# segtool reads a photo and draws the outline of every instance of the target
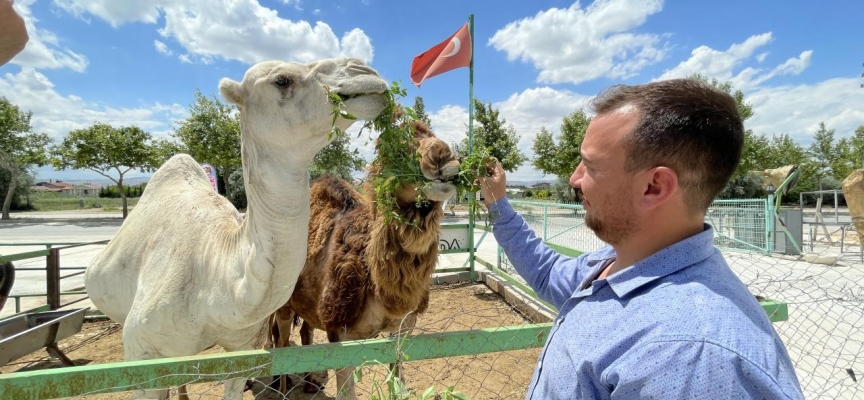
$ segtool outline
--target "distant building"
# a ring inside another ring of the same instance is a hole
[[[97,197],[102,186],[101,185],[88,183],[82,184],[75,184],[59,181],[49,182],[40,182],[31,187],[34,192],[47,193],[61,193],[73,197]]]

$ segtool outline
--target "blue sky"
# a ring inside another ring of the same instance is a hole
[[[450,143],[463,138],[467,121],[468,69],[459,69],[428,79],[419,90],[410,84],[409,71],[412,58],[453,34],[472,12],[475,16],[475,97],[493,104],[520,135],[520,147],[531,158],[531,143],[542,125],[556,133],[564,115],[586,106],[591,97],[608,85],[620,83],[637,84],[699,72],[734,84],[754,106],[755,115],[745,124],[759,134],[787,133],[806,146],[821,120],[836,131],[837,138],[849,136],[864,120],[864,23],[864,0],[838,0],[827,4],[813,1],[757,2],[740,0],[714,1],[607,0],[591,2],[551,1],[464,1],[300,0],[16,0],[15,6],[24,16],[32,39],[25,51],[0,69],[0,94],[33,113],[33,128],[60,140],[68,131],[104,121],[115,125],[138,125],[160,138],[171,133],[173,121],[184,118],[196,88],[215,95],[220,77],[240,80],[252,63],[273,59],[302,62],[345,55],[366,59],[387,81],[401,81],[409,90],[405,102],[411,104],[415,95],[423,96],[435,132]],[[46,166],[38,171],[39,178],[88,179],[99,175],[80,171],[57,172]],[[545,179],[527,163],[508,177],[512,180]],[[368,160],[373,153],[361,140],[354,143]]]

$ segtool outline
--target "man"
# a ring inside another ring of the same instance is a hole
[[[13,0],[0,0],[0,66],[4,65],[16,55],[23,50],[29,39],[23,19],[15,11],[13,7]]]
[[[527,398],[538,399],[802,399],[803,395],[788,354],[760,305],[728,266],[720,252],[713,245],[713,228],[703,222],[706,210],[737,168],[743,142],[743,125],[732,97],[699,80],[668,80],[637,86],[617,86],[603,92],[592,102],[596,113],[581,146],[581,161],[569,181],[579,191],[586,211],[585,224],[610,246],[574,259],[553,252],[535,235],[505,199],[506,178],[500,164],[496,164],[490,177],[480,179],[481,189],[493,223],[494,236],[520,274],[542,298],[560,309],[528,389]]]

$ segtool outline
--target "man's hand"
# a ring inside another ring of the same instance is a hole
[[[29,38],[25,28],[25,24],[21,16],[17,14],[13,7],[13,0],[0,0],[0,67],[7,62],[24,49]]]
[[[484,202],[487,207],[504,197],[506,192],[506,175],[500,163],[496,161],[494,165],[489,167],[490,176],[486,177],[481,177],[477,178],[482,193],[484,198]]]

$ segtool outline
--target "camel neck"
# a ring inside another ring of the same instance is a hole
[[[257,146],[245,131],[241,140],[242,148],[244,182],[247,199],[246,214],[237,238],[241,248],[246,248],[240,261],[244,266],[243,278],[235,284],[236,294],[243,297],[243,304],[250,309],[243,311],[255,314],[255,310],[272,310],[282,305],[292,290],[306,257],[306,242],[308,237],[309,209],[309,180],[308,169],[291,156],[264,146]]]

